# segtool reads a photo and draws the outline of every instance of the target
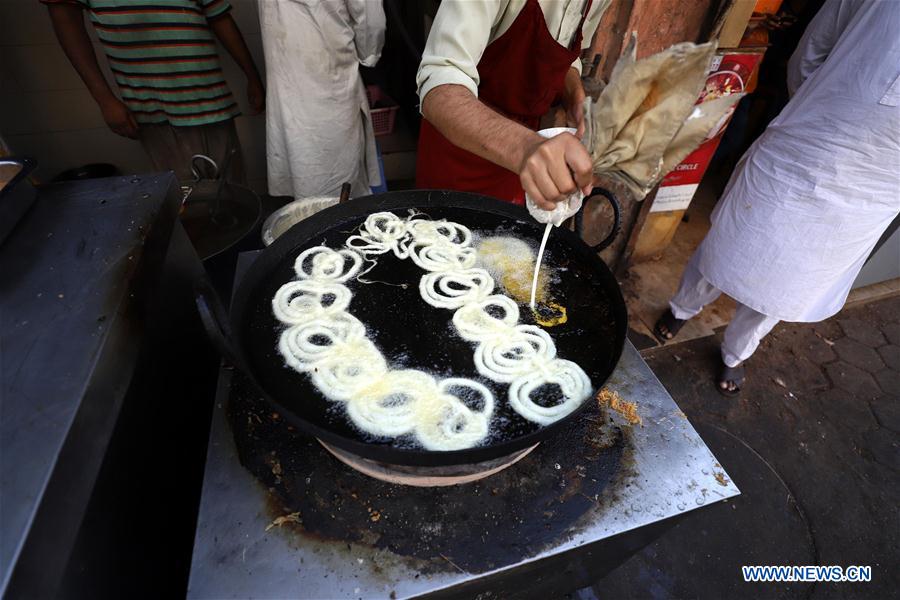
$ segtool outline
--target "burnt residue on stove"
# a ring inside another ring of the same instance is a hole
[[[229,417],[242,463],[272,492],[269,508],[271,520],[283,517],[270,533],[298,537],[297,543],[310,538],[352,550],[360,545],[376,550],[386,550],[420,573],[447,571],[484,572],[538,553],[552,542],[576,532],[586,513],[598,505],[608,487],[614,487],[629,459],[623,431],[610,425],[608,418],[596,405],[583,413],[583,417],[511,467],[479,482],[440,488],[420,488],[384,483],[357,472],[336,460],[314,440],[300,433],[253,393],[242,377],[235,373],[229,407]]]

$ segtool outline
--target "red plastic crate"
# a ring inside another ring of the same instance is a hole
[[[383,92],[381,88],[375,85],[368,85],[366,88],[373,128],[375,136],[387,135],[392,133],[395,124],[396,114],[399,108],[396,102]]]

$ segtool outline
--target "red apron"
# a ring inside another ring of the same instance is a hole
[[[580,56],[583,24],[592,2],[587,0],[575,37],[569,49],[560,45],[549,32],[538,0],[529,0],[506,32],[487,46],[477,67],[481,83],[478,89],[479,99],[505,116],[533,129],[537,128],[541,118],[563,91],[566,74],[572,63]],[[524,191],[520,183],[519,175],[454,145],[423,118],[421,126],[417,157],[416,186],[421,189],[447,189],[480,193],[524,205]]]

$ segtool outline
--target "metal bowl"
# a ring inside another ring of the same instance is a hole
[[[338,203],[339,197],[310,197],[293,201],[275,211],[264,221],[261,232],[262,240],[265,246],[269,246],[281,235],[297,223],[322,210]]]

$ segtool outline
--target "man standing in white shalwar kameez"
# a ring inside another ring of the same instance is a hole
[[[667,313],[657,322],[656,335],[670,340],[682,325],[723,292],[740,303],[721,343],[723,368],[718,378],[718,389],[729,396],[737,394],[744,379],[743,362],[753,354],[762,338],[780,321],[814,322],[826,319],[842,308],[852,284],[880,236],[900,210],[900,0],[827,0],[807,29],[789,63],[788,86],[793,98],[742,158],[713,214],[711,230],[690,260]]]
[[[350,181],[352,196],[369,195],[371,186],[381,184],[368,104],[358,65],[374,66],[379,60],[384,40],[385,18],[381,0],[265,0],[258,3],[267,74],[266,133],[269,194],[280,196],[292,196],[296,199],[317,196],[338,196],[342,183]]]

